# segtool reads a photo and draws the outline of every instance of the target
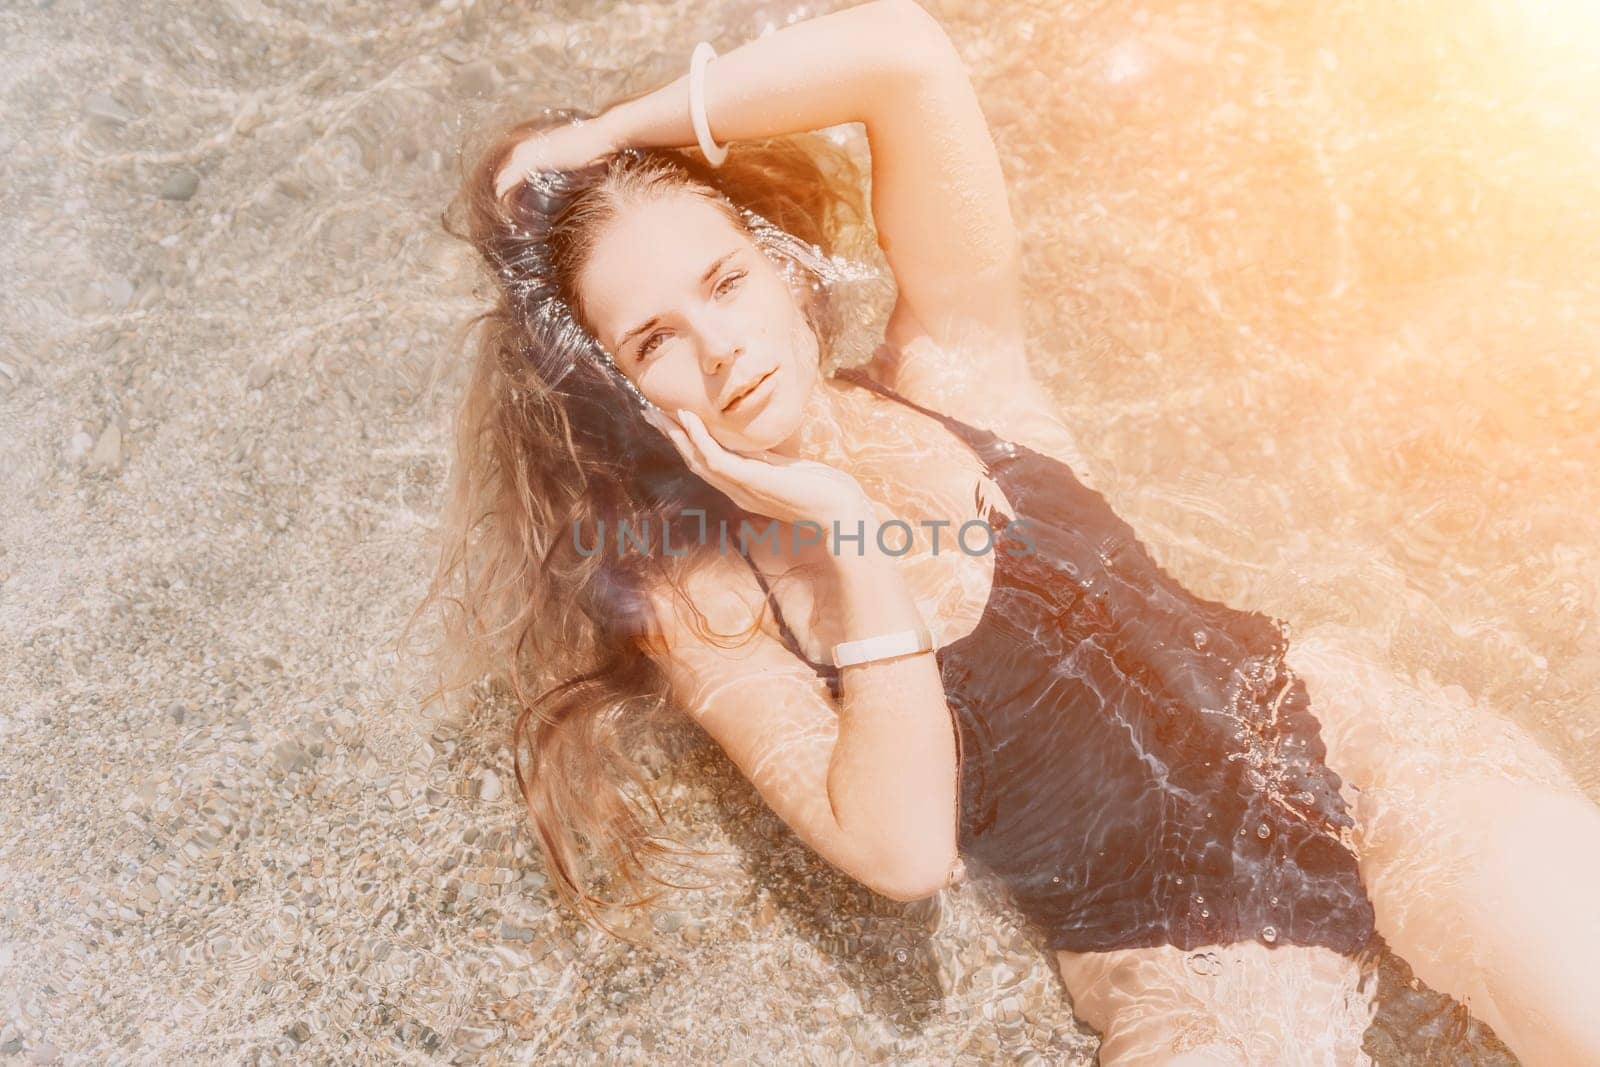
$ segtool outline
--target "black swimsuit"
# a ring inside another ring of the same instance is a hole
[[[1284,663],[1288,624],[1193,595],[1160,568],[1100,493],[1083,485],[1063,462],[915,404],[857,370],[838,374],[939,420],[976,453],[1013,505],[1028,542],[1005,534],[1006,516],[991,509],[996,554],[992,593],[976,629],[936,652],[961,751],[960,854],[1000,879],[1022,912],[1045,931],[1051,948],[1085,952],[1170,944],[1185,949],[1255,939],[1267,944],[1321,945],[1354,957],[1373,937],[1373,914],[1349,839],[1352,824],[1303,685]],[[788,646],[838,692],[838,669],[807,658],[779,613],[777,619]]]

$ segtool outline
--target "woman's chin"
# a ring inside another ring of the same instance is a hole
[[[764,411],[728,435],[730,439],[739,442],[734,449],[743,452],[756,452],[770,450],[788,440],[796,432],[799,422],[798,418],[786,418],[778,411]]]
[[[735,448],[739,451],[759,451],[771,449],[792,437],[800,426],[802,414],[789,390],[780,390],[754,411],[743,418],[731,420],[726,431],[727,439],[742,442]]]

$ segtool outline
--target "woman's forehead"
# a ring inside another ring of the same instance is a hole
[[[697,290],[706,271],[730,253],[751,248],[750,238],[718,209],[698,196],[680,195],[670,200],[657,200],[626,206],[599,235],[580,279],[585,305],[604,332],[620,333],[670,306],[672,302]],[[617,338],[607,336],[608,345]]]
[[[734,242],[748,239],[742,229],[734,224],[724,212],[703,197],[685,192],[677,192],[621,205],[611,222],[599,233],[591,260],[599,260],[603,255],[615,265],[632,262],[692,262],[713,248],[726,249]]]

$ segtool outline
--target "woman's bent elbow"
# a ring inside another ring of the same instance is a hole
[[[882,14],[885,39],[895,42],[894,55],[902,62],[897,65],[915,82],[919,82],[955,54],[954,46],[940,23],[914,0],[877,0],[875,6]]]
[[[958,854],[952,849],[936,851],[913,862],[894,865],[893,873],[874,880],[873,889],[881,895],[900,902],[913,902],[937,895],[949,882],[958,862]]]

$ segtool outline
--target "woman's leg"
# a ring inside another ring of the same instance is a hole
[[[1517,725],[1472,703],[1461,688],[1407,683],[1382,666],[1381,653],[1350,632],[1319,629],[1291,646],[1287,662],[1306,682],[1313,712],[1321,722],[1330,766],[1349,782],[1356,818],[1361,867],[1381,934],[1427,984],[1456,998],[1490,1026],[1525,1065],[1600,1062],[1600,979],[1600,912],[1593,889],[1600,884],[1600,809],[1582,792],[1557,759]]]
[[[1169,946],[1090,953],[1059,952],[1056,959],[1078,1017],[1101,1033],[1100,1063],[1106,1067],[1282,1067],[1298,1065],[1369,1065],[1360,1046],[1373,1014],[1374,975],[1363,982],[1356,963],[1325,948],[1241,943],[1186,951]]]

